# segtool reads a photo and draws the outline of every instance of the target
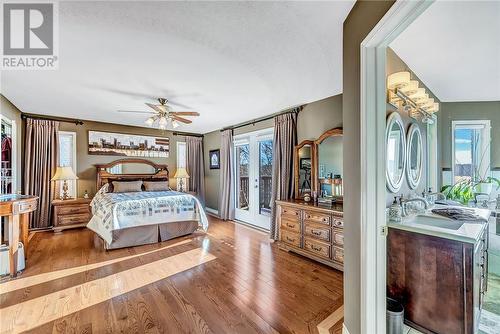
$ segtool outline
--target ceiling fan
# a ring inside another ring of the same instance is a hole
[[[192,121],[182,116],[197,116],[201,115],[197,112],[187,111],[172,111],[170,106],[168,104],[168,100],[165,98],[158,98],[159,104],[145,103],[148,107],[154,109],[150,111],[140,111],[118,110],[120,112],[141,113],[150,114],[154,114],[146,120],[145,123],[150,126],[158,125],[158,128],[163,130],[167,129],[168,125],[171,124],[174,129],[178,127],[183,123],[188,124],[192,123]]]

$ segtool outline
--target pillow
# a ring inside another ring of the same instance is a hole
[[[145,181],[143,182],[145,189],[145,191],[153,191],[151,192],[158,191],[167,191],[171,190],[169,186],[169,182],[167,181]]]
[[[113,192],[116,193],[134,192],[138,192],[142,191],[142,186],[143,182],[141,180],[137,181],[128,181],[124,182],[118,181],[114,181],[112,182],[113,186]]]
[[[109,192],[109,183],[107,183],[103,185],[96,194],[96,196]]]

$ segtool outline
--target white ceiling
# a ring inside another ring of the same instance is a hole
[[[500,101],[500,1],[438,1],[433,4],[406,29],[390,46],[410,68],[429,88],[442,102],[479,101]]]
[[[318,100],[342,92],[342,24],[355,1],[317,2],[59,2],[59,69],[55,71],[4,71],[1,80],[2,93],[24,112],[142,126],[147,115],[117,113],[118,109],[135,110],[148,110],[143,102],[155,102],[154,98],[161,96],[176,102],[174,110],[193,110],[201,113],[201,117],[195,118],[192,124],[183,126],[177,130],[203,133],[277,112],[285,108]]]

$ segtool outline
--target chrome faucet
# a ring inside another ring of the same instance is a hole
[[[426,192],[425,189],[422,193],[422,197],[427,200],[431,198],[432,196],[436,196],[436,200],[446,200],[446,195],[441,192],[432,192],[432,190],[430,187]]]
[[[402,209],[402,213],[403,217],[407,216],[408,214],[407,215],[406,205],[411,202],[420,202],[424,204],[425,209],[429,209],[429,205],[428,201],[424,198],[420,197],[416,197],[409,199],[405,199],[401,197],[400,201]]]

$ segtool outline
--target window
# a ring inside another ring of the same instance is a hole
[[[71,166],[74,172],[77,173],[76,158],[76,133],[74,132],[59,131],[59,166],[63,167]],[[76,197],[77,191],[77,183],[76,179],[71,181],[68,181],[69,193],[71,197]],[[59,181],[60,185],[59,190],[62,196],[62,181]]]
[[[490,172],[490,120],[483,120],[479,121],[452,121],[452,144],[453,146],[452,155],[453,162],[452,167],[453,183],[466,179],[471,180],[476,180],[488,177]]]
[[[177,142],[177,158],[176,167],[179,168],[187,168],[187,147],[185,142]],[[186,182],[186,180],[182,181],[185,182],[182,189],[189,190],[189,182]],[[180,189],[180,179],[177,179],[177,189]]]

